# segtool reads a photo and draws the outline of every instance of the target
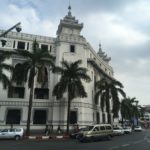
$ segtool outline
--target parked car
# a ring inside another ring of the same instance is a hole
[[[19,140],[23,138],[24,133],[24,129],[22,128],[14,128],[10,129],[4,129],[0,131],[0,139],[12,139]]]
[[[140,126],[135,126],[134,129],[134,131],[138,131],[141,132],[142,131],[142,127]]]
[[[132,132],[132,128],[128,126],[123,128],[124,132],[124,133],[128,134]]]
[[[113,135],[113,130],[111,125],[109,124],[99,124],[95,125],[88,126],[83,130],[85,131],[80,131],[80,132],[77,137],[77,138],[80,142],[91,141],[95,141],[103,139],[106,139],[111,140],[111,139]]]
[[[123,135],[124,133],[124,129],[121,127],[114,127],[113,130],[113,135]]]

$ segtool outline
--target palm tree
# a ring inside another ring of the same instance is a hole
[[[71,100],[72,102],[73,98],[79,97],[84,98],[82,97],[87,97],[87,93],[86,93],[83,85],[81,79],[82,79],[88,82],[90,81],[90,77],[87,74],[87,69],[79,66],[82,62],[82,61],[80,60],[70,63],[66,61],[63,61],[62,64],[62,68],[60,67],[55,68],[54,72],[62,74],[60,80],[55,86],[53,90],[53,95],[57,97],[57,99],[63,98],[62,97],[65,92],[69,93],[68,94],[68,100],[67,117],[67,127],[66,131],[68,135],[69,131],[70,111]]]
[[[5,71],[7,71],[12,72],[13,70],[13,66],[10,65],[5,63],[5,61],[4,63],[5,59],[9,58],[11,55],[12,54],[2,51],[0,53],[0,81],[3,85],[4,90],[5,88],[6,90],[7,86],[11,86],[11,82],[9,78],[4,72]]]
[[[132,116],[131,112],[132,104],[130,98],[128,97],[129,98],[124,98],[121,103],[121,110],[120,108],[122,119],[122,125],[125,118],[126,121],[127,120],[131,120],[131,116]]]
[[[30,135],[30,122],[32,107],[33,96],[34,86],[34,79],[37,74],[38,78],[38,82],[39,82],[43,83],[43,79],[46,74],[44,74],[44,69],[47,65],[48,66],[54,67],[53,58],[49,53],[48,50],[41,49],[40,50],[37,42],[36,39],[33,43],[33,45],[31,51],[23,50],[18,50],[20,49],[15,50],[15,51],[17,55],[22,57],[25,58],[25,61],[19,65],[16,65],[15,70],[14,68],[13,76],[12,80],[18,82],[16,83],[28,82],[28,86],[30,89],[29,102],[28,109],[27,124],[26,131],[26,135]]]
[[[126,120],[130,120],[131,121],[133,117],[139,118],[138,117],[140,116],[140,112],[138,104],[138,102],[135,97],[132,98],[128,97],[126,98],[124,98],[121,103],[121,109],[122,123],[123,123],[124,118]]]
[[[122,91],[123,86],[120,82],[115,80],[109,81],[108,81],[104,78],[100,80],[96,82],[97,91],[96,92],[95,97],[95,101],[98,101],[100,95],[101,97],[101,101],[100,103],[102,111],[104,111],[104,106],[106,106],[106,111],[109,115],[110,113],[110,99],[112,102],[112,112],[114,116],[114,117],[118,117],[118,112],[120,108],[119,92],[124,98],[126,95],[123,90]],[[110,123],[110,120],[107,121]]]

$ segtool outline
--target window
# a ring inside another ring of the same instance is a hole
[[[96,90],[96,76],[94,76],[94,90]]]
[[[21,114],[21,110],[17,109],[12,109],[8,110],[6,118],[6,124],[20,124]]]
[[[25,42],[18,41],[18,44],[17,49],[25,49]]]
[[[48,50],[48,45],[42,44],[41,45],[41,49],[44,50]]]
[[[105,130],[105,127],[104,126],[100,126],[100,130]]]
[[[71,111],[70,114],[70,124],[74,124],[77,123],[77,111]]]
[[[95,131],[99,131],[99,127],[96,127],[92,130]]]
[[[27,50],[29,50],[29,41],[27,44]]]
[[[91,77],[92,75],[91,80],[93,80],[93,75],[94,77],[93,72],[92,70],[91,73]]]
[[[33,124],[46,124],[47,112],[46,110],[35,110],[34,113]]]
[[[96,114],[96,123],[99,124],[100,122],[100,116],[98,111]]]
[[[8,92],[8,98],[24,98],[25,88],[23,87],[9,87]]]
[[[13,47],[14,48],[15,48],[15,44],[16,42],[14,40]]]
[[[75,51],[75,45],[70,45],[70,52],[74,53]]]
[[[112,130],[111,126],[106,126],[107,131],[108,130]],[[119,129],[119,128],[118,127],[118,129]]]
[[[110,125],[111,121],[111,114],[107,114],[108,122]]]
[[[102,117],[103,123],[105,123],[105,114],[103,112]]]
[[[49,97],[49,89],[45,88],[35,88],[34,98],[37,99],[48,99]]]
[[[50,44],[50,53],[52,50],[52,46]]]
[[[9,132],[15,132],[15,129],[9,129]]]
[[[5,129],[0,132],[8,132],[8,129]]]

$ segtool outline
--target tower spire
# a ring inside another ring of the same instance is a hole
[[[68,16],[71,16],[71,9],[70,0],[69,1],[68,11],[69,9],[68,13]]]

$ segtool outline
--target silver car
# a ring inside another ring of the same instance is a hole
[[[4,129],[0,131],[0,139],[12,139],[19,140],[23,138],[24,133],[24,129],[22,128],[15,128],[11,129]]]

